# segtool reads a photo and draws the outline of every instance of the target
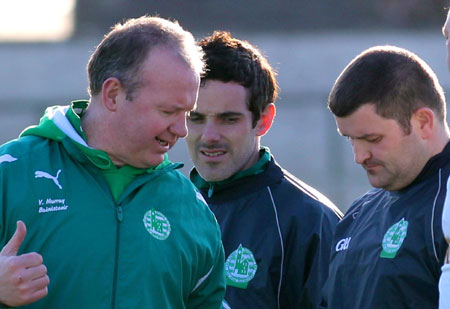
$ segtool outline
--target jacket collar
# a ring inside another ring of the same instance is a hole
[[[450,140],[444,148],[442,152],[430,158],[414,181],[410,185],[397,192],[401,192],[406,190],[412,186],[423,181],[432,176],[441,168],[449,163],[450,159]]]
[[[208,189],[208,197],[210,198],[214,191],[221,190],[227,187],[231,184],[240,179],[245,178],[249,176],[256,175],[264,171],[268,163],[271,159],[270,149],[266,147],[261,147],[259,152],[260,158],[255,164],[248,169],[237,173],[227,179],[220,181],[211,182],[207,181],[200,176],[197,170],[193,168],[190,173],[190,178],[191,180],[197,188],[203,190]]]
[[[225,200],[233,199],[242,195],[243,194],[248,194],[263,187],[279,181],[283,176],[283,172],[279,165],[275,161],[268,148],[262,147],[260,151],[260,160],[253,166],[249,169],[236,174],[226,180],[218,182],[208,182],[201,178],[197,171],[193,169],[190,174],[191,180],[207,199],[209,201],[219,202]]]

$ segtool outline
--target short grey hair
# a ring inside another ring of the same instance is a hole
[[[177,21],[172,21],[158,17],[143,16],[138,18],[129,19],[112,27],[111,31],[106,34],[91,56],[87,66],[89,85],[89,93],[91,97],[96,95],[101,92],[104,81],[109,78],[114,77],[118,79],[126,90],[128,100],[132,101],[134,92],[141,86],[140,70],[142,64],[155,47],[167,47],[172,48],[177,51],[181,59],[199,76],[203,74],[205,69],[205,65],[203,59],[203,51],[197,44],[192,34],[181,27]]]

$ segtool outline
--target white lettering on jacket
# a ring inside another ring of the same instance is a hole
[[[38,202],[38,207],[39,205],[38,212],[41,213],[64,211],[66,210],[70,207],[65,203],[67,199],[63,198],[47,198],[45,199],[39,199]]]
[[[347,250],[350,242],[351,241],[351,237],[346,237],[348,238],[344,238],[337,242],[339,243],[336,244],[336,248],[335,248],[337,252],[340,251]]]

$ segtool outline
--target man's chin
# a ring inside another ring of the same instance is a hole
[[[205,177],[201,175],[201,176],[205,181],[212,182],[217,182],[225,180],[226,178],[219,176],[215,175],[211,176],[207,174]]]
[[[135,166],[135,167],[143,169],[146,169],[157,166],[163,162],[164,160],[164,155],[160,155],[162,156],[153,156],[152,159],[145,162],[141,162],[139,165],[141,166]]]
[[[230,177],[229,172],[222,172],[222,171],[207,169],[209,170],[204,169],[204,170],[197,168],[197,170],[201,177],[205,180],[209,182],[216,182],[225,180]]]
[[[386,189],[384,190],[392,191],[389,187],[389,183],[388,183],[385,181],[380,181],[380,179],[371,179],[369,176],[369,182],[372,187],[377,188]]]
[[[381,188],[382,186],[378,178],[366,171],[368,178],[368,180],[371,186],[377,188]]]

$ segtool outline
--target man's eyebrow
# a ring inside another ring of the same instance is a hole
[[[234,112],[228,111],[230,112],[225,112],[217,114],[216,116],[219,117],[223,118],[228,117],[233,117],[242,116],[243,114],[239,112]]]
[[[378,136],[381,134],[372,133],[368,133],[370,134],[366,134],[359,136],[351,136],[342,134],[340,135],[347,138],[356,139],[364,139],[376,136]]]
[[[202,116],[206,116],[206,115],[219,118],[234,117],[239,117],[243,115],[243,113],[237,112],[228,111],[226,112],[214,114],[204,114],[199,112],[195,110],[194,110],[190,112],[190,115]]]
[[[156,108],[162,110],[169,110],[178,111],[186,109],[180,106],[175,104],[171,105],[159,104],[161,105],[157,105]]]
[[[198,112],[199,111],[191,110],[189,114],[192,115],[192,114],[199,115],[204,115]]]

